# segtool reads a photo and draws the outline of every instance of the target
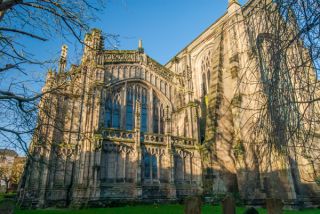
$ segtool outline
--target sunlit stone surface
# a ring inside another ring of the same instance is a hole
[[[142,201],[146,202],[173,201],[189,196],[202,194],[209,201],[226,193],[234,193],[250,204],[261,204],[265,198],[274,197],[284,200],[285,204],[293,205],[305,202],[307,206],[319,203],[319,187],[314,181],[314,172],[319,172],[319,164],[313,163],[297,153],[284,154],[276,150],[266,155],[264,145],[252,143],[251,134],[254,130],[248,124],[253,118],[254,110],[243,110],[257,108],[259,104],[252,100],[259,72],[258,59],[263,57],[253,50],[252,45],[263,31],[247,24],[253,19],[258,20],[264,15],[254,14],[253,9],[259,1],[253,0],[241,7],[236,0],[229,2],[228,11],[205,31],[164,66],[151,59],[144,51],[140,40],[138,50],[104,50],[102,34],[96,29],[86,35],[84,51],[80,65],[72,65],[70,70],[66,71],[67,48],[63,47],[60,63],[59,72],[49,71],[43,93],[62,84],[67,86],[44,96],[39,106],[39,131],[35,134],[30,150],[33,155],[29,162],[21,187],[19,202],[26,207],[67,206],[103,206],[113,202]]]

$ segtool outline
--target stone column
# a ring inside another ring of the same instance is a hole
[[[45,196],[47,188],[48,167],[49,161],[49,153],[46,148],[42,147],[38,148],[41,150],[42,156],[43,158],[41,163],[39,163],[43,166],[41,168],[43,169],[41,173],[40,179],[39,190],[39,199],[38,206],[40,207],[44,207],[46,202],[45,201]]]
[[[90,200],[95,200],[94,196],[95,192],[95,176],[96,168],[95,164],[96,156],[95,148],[96,146],[95,137],[94,133],[100,128],[99,125],[99,121],[101,106],[101,90],[98,88],[94,88],[90,94],[90,102],[91,104],[89,112],[90,112],[88,127],[87,126],[89,134],[88,135],[89,139],[87,141],[86,151],[88,154],[88,159],[85,160],[88,161],[86,165],[88,172],[89,173],[85,175],[86,177],[86,182],[89,188],[87,188],[86,196],[90,202]]]
[[[167,146],[166,156],[167,162],[166,160],[167,164],[166,166],[169,173],[169,185],[168,198],[172,199],[176,199],[176,188],[174,182],[174,153],[171,138],[172,131],[171,120],[171,114],[169,110],[169,108],[167,105],[165,112],[165,142]]]
[[[141,135],[140,131],[141,125],[141,104],[139,100],[137,100],[135,106],[135,125],[134,129],[135,133],[135,151],[136,157],[135,155],[136,167],[136,175],[135,182],[136,186],[135,197],[137,198],[141,198],[142,194],[141,177],[141,164],[142,160],[141,147]]]
[[[200,140],[200,136],[199,129],[200,129],[198,114],[198,106],[194,106],[196,107],[192,107],[191,109],[190,122],[191,120],[192,133],[191,138],[196,139],[197,139],[197,143],[201,143],[199,142]]]
[[[98,200],[100,197],[100,176],[101,155],[101,151],[103,140],[102,136],[100,135],[96,135],[95,138],[95,146],[94,157],[95,155],[94,164],[94,170],[93,191],[91,197],[96,200]]]

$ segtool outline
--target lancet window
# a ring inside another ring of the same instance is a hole
[[[160,101],[157,97],[158,96],[154,96],[153,99],[153,131],[154,133],[163,134],[164,132],[164,110],[163,106]]]
[[[201,83],[202,83],[201,85],[202,95],[204,96],[208,93],[210,86],[210,81],[212,66],[212,55],[210,51],[209,52],[203,59],[201,63],[201,78],[202,76]]]

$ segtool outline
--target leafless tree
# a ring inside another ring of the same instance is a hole
[[[247,68],[241,79],[239,88],[244,87],[251,96],[244,96],[244,102],[241,107],[243,112],[248,111],[251,115],[246,124],[250,126],[251,140],[261,153],[261,157],[269,157],[270,165],[272,161],[272,153],[284,154],[292,165],[296,164],[298,156],[303,157],[308,163],[313,172],[311,178],[316,179],[320,176],[318,170],[320,166],[319,122],[320,98],[318,77],[320,68],[320,0],[261,0],[245,12],[246,31],[249,36],[249,46],[251,60],[248,61]]]
[[[28,85],[33,84],[37,84],[38,79],[34,78],[27,68],[31,65],[40,66],[40,69],[44,69],[43,66],[54,62],[54,60],[40,60],[36,54],[29,50],[29,46],[25,45],[22,41],[32,41],[40,44],[51,40],[54,41],[57,36],[67,39],[78,40],[81,44],[85,33],[89,28],[89,24],[97,19],[98,15],[103,9],[105,5],[105,0],[79,0],[75,1],[63,0],[36,0],[32,1],[24,0],[0,0],[0,102],[0,117],[2,118],[0,124],[0,131],[1,139],[0,146],[4,147],[11,146],[15,147],[26,152],[28,151],[28,142],[35,131],[37,125],[38,103],[44,94],[55,92],[65,86],[63,82],[54,88],[41,93],[31,90]],[[11,80],[14,76],[14,81]]]

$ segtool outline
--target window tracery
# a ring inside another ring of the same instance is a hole
[[[164,109],[163,105],[158,97],[155,92],[143,85],[139,83],[131,83],[129,84],[125,84],[120,87],[112,92],[107,92],[105,96],[106,97],[105,108],[104,123],[106,128],[113,128],[129,130],[133,130],[134,126],[134,120],[135,104],[138,99],[141,104],[141,126],[140,128],[142,132],[151,132],[159,134],[164,134]],[[124,95],[125,99],[121,99]],[[151,98],[150,93],[152,96]]]
[[[145,179],[156,180],[158,179],[158,165],[157,156],[154,154],[148,153],[150,152],[145,151],[144,154],[143,160],[144,164],[144,177]]]
[[[164,154],[165,153],[163,149],[152,147],[144,147],[143,152],[143,162],[142,166],[143,174],[142,172],[143,178],[143,179],[151,181],[154,180],[159,181],[164,178],[165,174],[161,169],[162,169],[162,158],[161,158]]]
[[[163,134],[164,132],[164,110],[163,106],[160,101],[157,97],[158,96],[154,96],[153,99],[153,131],[154,133]]]
[[[202,83],[201,85],[202,95],[205,96],[209,92],[210,84],[210,80],[212,69],[212,55],[210,50],[207,55],[202,59],[201,64],[201,78],[202,76],[201,83]]]
[[[131,168],[132,168],[130,161],[130,157],[132,153],[132,148],[129,148],[131,147],[125,145],[121,146],[113,144],[114,143],[109,142],[104,145],[104,155],[102,156],[101,167],[102,171],[101,172],[101,176],[102,182],[110,183],[121,182],[119,183],[126,182],[132,182],[133,180],[133,173]]]

